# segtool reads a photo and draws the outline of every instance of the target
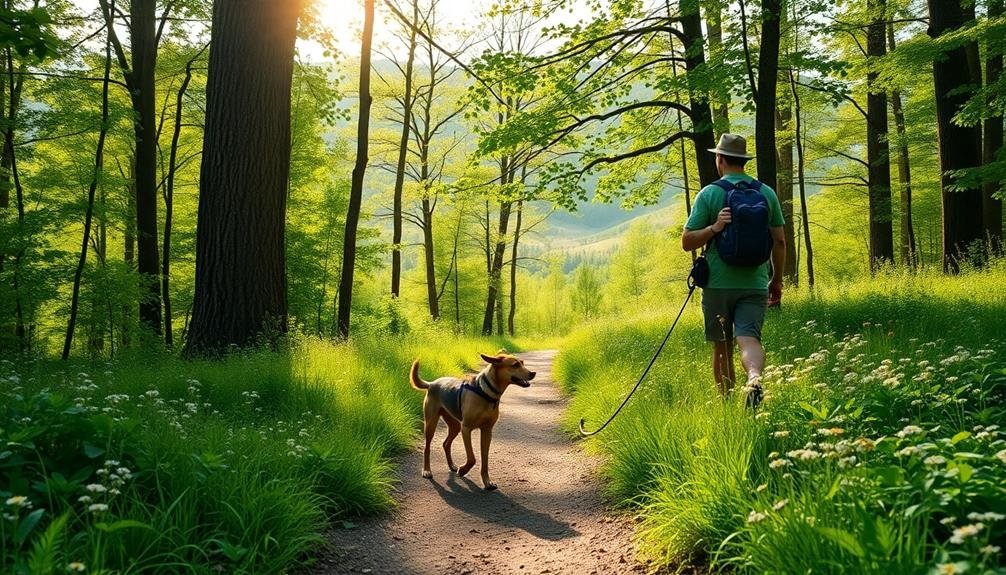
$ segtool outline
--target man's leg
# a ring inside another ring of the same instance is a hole
[[[765,353],[762,345],[759,339],[755,337],[738,335],[736,339],[741,351],[741,363],[745,370],[749,381],[760,377],[764,368],[765,358]]]
[[[725,341],[713,341],[712,365],[715,381],[721,396],[725,397],[733,388],[736,379],[733,358],[733,345],[731,340]]]

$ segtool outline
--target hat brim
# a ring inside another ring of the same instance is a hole
[[[717,148],[707,149],[707,151],[717,154],[726,156],[737,157],[747,159],[753,159],[755,156],[744,154],[738,154],[738,153],[721,150]]]

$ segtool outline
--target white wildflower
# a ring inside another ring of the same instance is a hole
[[[973,524],[967,525],[954,529],[950,542],[957,544],[963,543],[965,539],[967,539],[976,535],[984,528],[984,523],[978,522]]]
[[[938,455],[935,455],[924,458],[924,463],[927,465],[941,465],[946,463],[946,458],[942,456]]]
[[[909,436],[918,434],[923,433],[923,428],[913,425],[906,426],[900,431],[896,433],[896,436],[900,438],[905,438]]]
[[[96,513],[104,512],[108,510],[108,505],[101,503],[95,503],[88,506],[88,511]]]
[[[778,511],[782,509],[789,503],[789,499],[783,499],[773,504],[773,510]]]
[[[747,522],[752,524],[757,523],[765,519],[766,515],[762,513],[752,510],[749,514],[748,519],[747,517]]]

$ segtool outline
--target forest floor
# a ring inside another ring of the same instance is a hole
[[[519,354],[537,375],[529,389],[512,387],[501,402],[501,418],[495,426],[490,454],[490,476],[500,489],[490,492],[482,490],[478,465],[464,478],[448,471],[441,445],[447,431],[442,421],[435,437],[431,456],[433,480],[421,478],[422,445],[396,459],[398,508],[386,516],[341,524],[327,534],[330,544],[313,568],[312,573],[437,574],[617,574],[646,572],[645,567],[636,563],[630,520],[610,513],[602,499],[596,459],[559,430],[559,421],[567,402],[553,384],[551,373],[555,350]],[[464,447],[460,435],[453,445],[454,462],[464,462]],[[473,436],[477,459],[479,446],[476,432]]]

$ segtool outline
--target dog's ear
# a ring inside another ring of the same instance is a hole
[[[503,361],[495,357],[484,355],[486,354],[480,354],[481,358],[488,363],[492,365],[497,365]]]

